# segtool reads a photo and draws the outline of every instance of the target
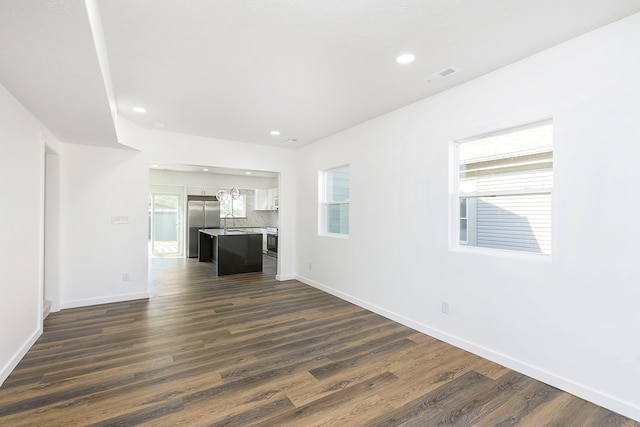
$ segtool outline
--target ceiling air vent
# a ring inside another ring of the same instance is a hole
[[[429,82],[434,82],[446,77],[448,77],[453,74],[461,70],[454,66],[450,66],[440,71],[429,76],[426,80]]]

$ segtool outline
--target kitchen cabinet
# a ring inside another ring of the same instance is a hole
[[[255,191],[255,195],[254,210],[267,210],[268,202],[268,193],[266,189],[256,189]]]
[[[275,211],[279,208],[279,199],[278,188],[273,188],[268,190],[268,196],[272,206]]]
[[[210,187],[192,186],[188,186],[187,189],[187,195],[198,195],[215,196],[219,188],[215,187]]]
[[[211,229],[209,230],[200,230],[199,239],[199,262],[206,262],[213,261],[216,266],[216,271],[218,276],[233,274],[262,271],[262,234],[246,230],[231,230]]]
[[[272,188],[268,189],[255,189],[255,199],[254,210],[278,210],[279,206],[278,188]]]

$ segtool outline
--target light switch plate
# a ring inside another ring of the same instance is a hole
[[[124,225],[129,224],[129,217],[127,216],[111,216],[111,224],[114,225]]]

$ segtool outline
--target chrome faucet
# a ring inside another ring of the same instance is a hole
[[[234,221],[234,227],[235,225],[235,218],[233,214],[231,213],[229,213],[225,215],[223,219],[224,223],[224,228],[225,234],[227,231],[227,217],[230,216],[231,216]]]

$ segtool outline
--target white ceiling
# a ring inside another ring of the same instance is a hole
[[[150,165],[150,169],[155,170],[167,170],[177,172],[202,173],[212,174],[233,175],[239,175],[263,178],[273,178],[279,175],[275,172],[254,170],[248,169],[236,169],[210,166],[206,165],[192,165],[171,163],[151,162]]]
[[[118,114],[144,127],[224,139],[295,148],[452,87],[591,30],[640,11],[640,0],[176,0],[0,0],[0,82],[60,139],[67,142],[103,145],[118,145],[110,101],[115,104]],[[451,65],[461,70],[438,82],[427,82],[427,77]],[[398,65],[394,58],[404,52],[413,52],[417,58],[413,64]],[[133,113],[132,106],[145,106],[147,114]],[[282,131],[278,137],[268,134],[273,128]],[[296,137],[297,143],[285,141]]]

